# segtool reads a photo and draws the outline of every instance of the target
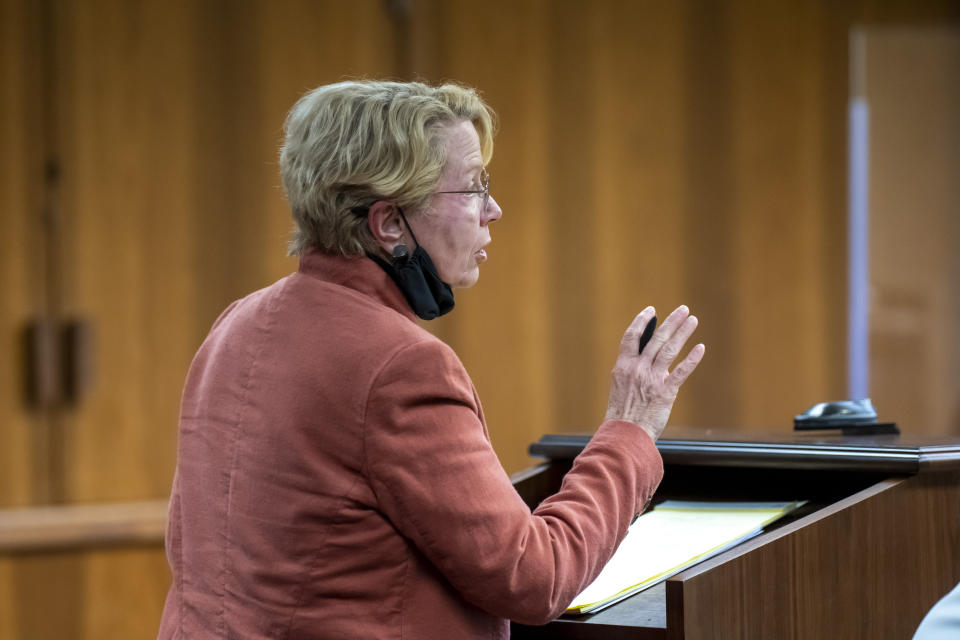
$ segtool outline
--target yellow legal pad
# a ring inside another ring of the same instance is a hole
[[[761,532],[763,527],[801,506],[804,502],[707,502],[665,501],[641,516],[631,525],[625,538],[597,579],[575,598],[566,611],[569,615],[594,612],[656,584],[685,569]]]

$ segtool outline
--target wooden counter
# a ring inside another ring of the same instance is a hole
[[[849,436],[814,433],[769,435],[671,430],[658,443],[667,471],[653,502],[670,499],[807,500],[808,504],[796,514],[769,527],[761,535],[676,575],[659,585],[595,614],[556,620],[543,627],[513,625],[513,638],[621,638],[698,639],[735,638],[909,638],[929,608],[960,580],[960,439],[914,439],[897,436]],[[546,463],[513,477],[519,492],[532,507],[556,490],[573,457],[583,448],[590,436],[545,436],[530,448],[532,455],[549,457]]]

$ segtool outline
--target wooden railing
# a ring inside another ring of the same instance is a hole
[[[0,510],[0,554],[136,545],[163,545],[167,513],[167,500],[139,502],[31,507]]]

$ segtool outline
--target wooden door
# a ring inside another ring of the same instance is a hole
[[[5,299],[0,314],[6,353],[19,348],[23,326],[36,316],[78,331],[76,398],[59,398],[45,409],[27,410],[20,395],[24,375],[17,359],[5,356],[0,374],[0,506],[118,503],[167,499],[174,469],[179,395],[190,360],[216,315],[231,301],[292,271],[297,263],[284,255],[291,223],[277,173],[276,158],[285,112],[305,90],[349,76],[394,76],[393,26],[385,4],[376,1],[188,2],[105,0],[99,2],[2,0],[2,187],[4,213],[0,220],[0,271]],[[0,552],[0,638],[154,638],[169,579],[161,539],[145,544],[90,543],[59,549]],[[41,214],[51,207],[57,224],[44,226]],[[45,165],[57,166],[56,180],[44,178]]]
[[[43,87],[36,75],[36,66],[29,61],[38,61],[40,51],[37,34],[40,29],[40,16],[32,14],[29,2],[9,0],[0,5],[0,150],[0,277],[0,341],[0,414],[2,441],[0,448],[0,507],[24,505],[43,497],[43,474],[34,470],[43,466],[45,415],[28,408],[26,399],[28,382],[24,367],[26,359],[25,335],[28,324],[40,317],[47,302],[42,285],[46,275],[42,255],[42,193],[43,165],[42,142],[39,138]]]

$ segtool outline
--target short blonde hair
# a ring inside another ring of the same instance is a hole
[[[366,208],[378,200],[390,200],[411,213],[426,207],[439,182],[445,163],[445,129],[462,121],[471,121],[479,136],[483,163],[488,163],[493,151],[494,112],[472,88],[450,83],[434,87],[418,82],[348,81],[319,87],[305,94],[291,109],[284,124],[285,139],[279,158],[282,179],[296,226],[287,251],[294,256],[312,248],[334,255],[358,255],[379,250],[364,217],[352,211],[358,207]]]

